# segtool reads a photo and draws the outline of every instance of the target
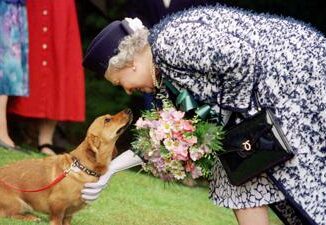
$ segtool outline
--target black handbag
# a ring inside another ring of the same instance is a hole
[[[230,183],[237,186],[242,184],[264,172],[271,168],[288,160],[293,157],[292,149],[282,131],[277,124],[270,109],[265,109],[260,111],[252,117],[243,120],[239,123],[226,130],[225,136],[223,141],[223,145],[225,152],[218,155],[219,158],[225,170]]]

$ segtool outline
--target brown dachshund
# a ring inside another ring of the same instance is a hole
[[[51,225],[70,225],[73,214],[85,206],[86,204],[81,197],[81,191],[85,183],[97,181],[99,176],[106,172],[108,163],[110,162],[116,153],[115,144],[118,138],[132,121],[132,114],[130,110],[126,109],[112,116],[106,115],[99,117],[92,123],[87,132],[86,138],[78,147],[68,154],[53,156],[40,159],[25,160],[0,168],[0,217],[9,217],[27,220],[37,220],[38,218],[28,213],[33,210],[49,214]],[[46,186],[65,172],[66,170],[66,176],[59,182],[50,188],[39,192],[22,192],[14,189],[29,190],[29,191]]]

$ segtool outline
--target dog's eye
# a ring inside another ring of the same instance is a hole
[[[105,118],[105,122],[107,123],[111,121],[111,118]]]

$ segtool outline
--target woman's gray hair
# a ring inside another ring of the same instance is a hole
[[[142,28],[137,30],[131,35],[126,36],[120,43],[118,49],[118,54],[114,56],[109,60],[109,64],[108,69],[109,71],[122,69],[123,68],[132,63],[135,54],[141,52],[148,43],[148,37],[149,33],[148,29],[144,27],[145,28]]]

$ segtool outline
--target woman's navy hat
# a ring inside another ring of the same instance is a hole
[[[128,24],[128,20],[124,19],[126,20],[112,22],[108,25],[95,37],[86,51],[83,61],[83,66],[88,69],[100,74],[104,74],[107,69],[109,60],[110,58],[118,53],[118,47],[122,39],[127,36],[135,32],[130,28],[130,24]]]

